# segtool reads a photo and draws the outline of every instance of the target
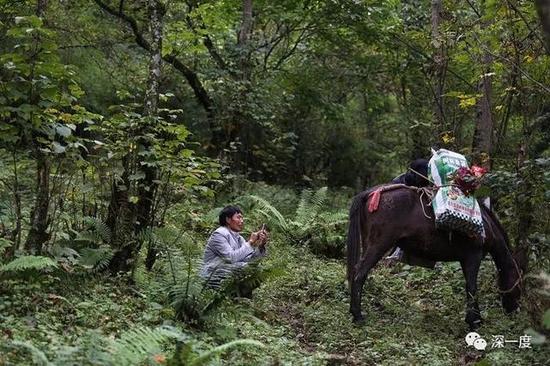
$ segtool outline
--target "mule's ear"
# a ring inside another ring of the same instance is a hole
[[[527,248],[517,248],[513,250],[512,255],[517,264],[522,272],[522,273],[526,274],[528,267],[528,255]]]

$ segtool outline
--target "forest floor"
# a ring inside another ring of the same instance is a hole
[[[518,340],[536,324],[525,310],[511,317],[503,313],[495,285],[495,271],[493,263],[488,260],[483,262],[479,280],[479,297],[484,323],[478,332],[489,344],[483,353],[467,346],[464,338],[468,331],[464,318],[464,294],[462,273],[457,263],[445,263],[432,270],[397,264],[390,266],[381,263],[372,271],[364,290],[363,308],[367,321],[361,326],[353,325],[348,311],[349,301],[343,261],[321,258],[313,255],[306,249],[293,247],[274,240],[266,264],[277,269],[278,275],[271,277],[255,291],[252,299],[238,299],[214,313],[202,328],[190,327],[174,320],[172,308],[157,302],[152,292],[138,283],[135,287],[120,286],[120,280],[102,276],[63,279],[51,278],[35,284],[15,283],[0,290],[0,341],[18,340],[30,343],[51,360],[91,342],[94,336],[116,338],[122,332],[141,326],[154,327],[163,324],[170,324],[193,337],[196,349],[205,349],[237,339],[253,339],[264,343],[265,348],[240,348],[224,353],[217,363],[232,365],[284,364],[297,365],[347,364],[352,365],[546,365],[550,355],[548,343],[536,344],[536,337],[532,338],[528,348],[519,348],[518,343],[506,342],[503,348],[492,348],[493,336],[504,335],[506,340]],[[0,347],[0,365],[47,364],[26,352]],[[93,355],[86,355],[81,364],[93,364]],[[156,358],[161,365],[165,360]]]

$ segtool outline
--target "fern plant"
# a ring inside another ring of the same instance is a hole
[[[83,221],[86,224],[87,228],[77,233],[76,238],[75,236],[74,241],[81,241],[93,244],[99,245],[109,243],[111,240],[111,232],[109,226],[101,220],[97,218],[93,217],[84,217]]]
[[[193,366],[206,365],[215,358],[232,349],[239,347],[265,347],[258,341],[246,339],[236,340],[201,352],[197,348],[198,342],[174,327],[162,326],[157,328],[139,327],[124,332],[116,340],[92,331],[79,346],[65,346],[59,348],[54,359],[49,360],[45,353],[28,341],[10,341],[0,347],[0,349],[21,349],[29,354],[33,364],[43,366],[56,366],[89,364],[99,366],[128,366],[165,363],[168,358],[167,365],[172,366]],[[177,342],[175,352],[171,355],[165,356],[166,350],[173,341]]]
[[[26,351],[31,354],[32,361],[34,365],[43,366],[55,366],[55,364],[49,361],[46,355],[42,351],[37,348],[30,342],[20,341],[15,340],[11,341],[9,345],[14,348],[18,348],[22,349]]]
[[[4,238],[0,237],[0,257],[1,259],[7,249],[13,245],[13,242]]]
[[[200,366],[209,364],[211,360],[232,349],[243,346],[261,348],[265,347],[262,343],[254,340],[246,339],[241,339],[232,341],[210,349],[201,353],[197,352],[195,349],[196,342],[193,341],[178,343],[175,354],[172,359],[168,361],[168,366]]]
[[[55,261],[48,257],[28,255],[19,257],[1,266],[0,267],[0,272],[21,273],[32,271],[45,271],[53,269],[58,268],[58,265]]]
[[[265,198],[254,195],[245,196],[245,200],[251,200],[254,204],[253,208],[271,225],[277,229],[291,242],[295,244],[304,245],[309,244],[315,236],[323,235],[328,230],[343,231],[343,227],[347,221],[347,212],[341,210],[334,212],[328,210],[327,203],[327,197],[328,191],[327,187],[322,187],[316,191],[304,190],[301,194],[300,199],[293,217],[286,217]]]
[[[170,339],[182,339],[185,337],[181,333],[174,328],[170,327],[160,327],[155,329],[151,329],[146,327],[139,327],[124,333],[120,338],[110,342],[109,352],[112,356],[112,365],[137,365],[141,364],[149,357],[162,352],[162,346],[167,343]]]
[[[84,217],[83,221],[85,228],[80,231],[71,230],[70,233],[62,233],[61,237],[51,250],[56,259],[66,267],[81,267],[85,269],[86,273],[94,273],[102,271],[107,267],[114,254],[114,252],[109,245],[111,238],[111,232],[108,226],[100,219],[93,217]]]
[[[80,347],[62,347],[51,362],[44,353],[29,342],[13,341],[8,344],[13,348],[22,349],[30,353],[34,364],[46,366],[60,366],[65,365],[88,364],[110,366],[125,366],[142,365],[149,359],[164,352],[164,347],[175,340],[180,342],[185,341],[189,338],[174,327],[163,326],[158,328],[138,327],[125,332],[117,339],[112,339],[103,335],[92,333]]]

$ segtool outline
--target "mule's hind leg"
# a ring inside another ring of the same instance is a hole
[[[477,299],[477,279],[482,257],[482,252],[478,251],[470,254],[467,257],[460,261],[463,272],[466,282],[466,300],[467,304],[465,321],[469,324],[470,330],[474,330],[480,327],[482,320]]]
[[[353,317],[353,323],[363,322],[364,318],[361,312],[361,300],[362,290],[368,274],[369,272],[374,266],[385,254],[392,246],[394,242],[388,242],[387,245],[369,245],[366,250],[360,261],[356,264],[354,277],[351,284],[351,295],[350,312]]]

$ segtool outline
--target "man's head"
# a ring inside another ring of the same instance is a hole
[[[244,223],[244,219],[240,208],[236,206],[227,206],[222,209],[219,215],[219,223],[221,226],[225,226],[234,231],[238,232],[242,231]]]

